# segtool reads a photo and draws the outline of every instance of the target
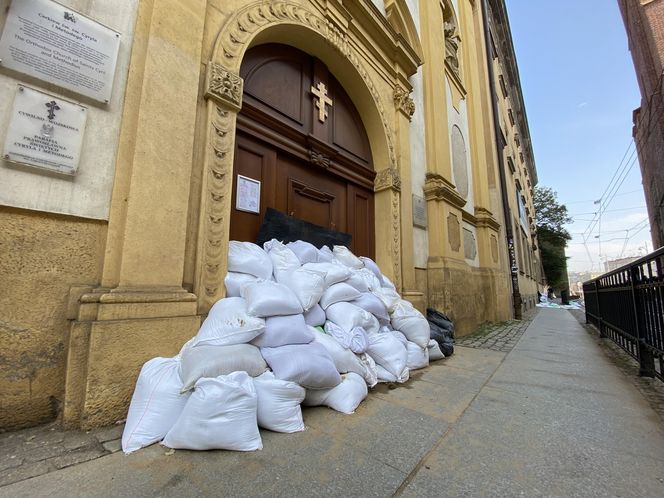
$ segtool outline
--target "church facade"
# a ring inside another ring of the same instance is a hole
[[[75,0],[60,2],[76,16],[84,16],[116,31],[119,41],[110,99],[98,101],[48,79],[0,67],[0,139],[13,134],[12,105],[24,86],[47,94],[49,99],[81,106],[88,115],[75,176],[37,170],[7,157],[0,163],[0,278],[4,287],[0,304],[0,331],[4,344],[0,369],[0,429],[14,429],[59,418],[66,425],[86,428],[112,423],[124,417],[140,366],[151,357],[173,355],[196,332],[210,307],[223,296],[228,240],[255,240],[267,209],[350,235],[353,252],[372,257],[404,296],[424,312],[428,306],[449,313],[462,336],[484,321],[508,320],[534,304],[541,275],[533,226],[532,190],[537,178],[503,0],[355,0],[118,0],[112,8]],[[2,24],[7,31],[14,3],[3,0]],[[40,7],[49,0],[30,0]]]

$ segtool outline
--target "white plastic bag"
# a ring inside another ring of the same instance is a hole
[[[408,357],[407,364],[408,369],[411,371],[418,369],[425,368],[429,363],[429,354],[428,347],[422,348],[418,345],[412,342],[408,341],[407,344]]]
[[[181,394],[182,386],[178,371],[180,362],[178,357],[172,358],[164,358],[158,357],[146,362],[141,369],[131,401],[122,438],[122,449],[127,454],[159,441],[163,438],[177,420],[191,393]]]
[[[273,266],[273,274],[277,282],[283,274],[289,273],[301,267],[301,263],[293,251],[285,245],[276,239],[273,239],[264,243],[263,246],[271,261]]]
[[[391,314],[391,323],[393,328],[400,331],[406,336],[408,340],[415,343],[423,349],[428,345],[430,338],[430,328],[429,323],[425,317],[409,302],[401,299],[394,308]]]
[[[246,301],[240,297],[223,298],[216,302],[210,310],[200,329],[192,341],[192,345],[204,344],[213,345],[225,345],[240,344],[249,342],[265,330],[265,320],[247,314]]]
[[[224,282],[226,290],[226,297],[237,297],[241,296],[241,290],[244,285],[251,282],[255,282],[258,278],[250,274],[233,272],[228,272],[225,278]]]
[[[302,266],[304,269],[317,272],[324,275],[325,283],[326,288],[336,283],[346,280],[350,275],[350,270],[346,267],[340,264],[331,262],[320,262],[318,263],[307,263]]]
[[[271,279],[273,270],[271,259],[264,250],[255,244],[249,242],[229,241],[228,266],[228,271],[234,272],[247,273],[262,279]]]
[[[183,385],[183,391],[190,390],[201,377],[216,377],[238,371],[246,372],[252,377],[260,375],[267,369],[267,365],[262,357],[258,348],[250,344],[241,344],[225,346],[205,345],[192,346],[189,342],[183,348],[181,352],[180,375]]]
[[[264,358],[278,379],[292,381],[306,388],[313,388],[317,389],[334,387],[342,380],[336,368],[332,359],[326,349],[318,343],[313,342],[308,344],[288,345],[275,348],[262,348],[261,352]]]
[[[323,326],[326,321],[326,316],[325,312],[320,305],[316,304],[304,313],[304,317],[306,324],[314,327],[317,326]]]
[[[350,268],[359,269],[364,267],[364,263],[358,258],[345,246],[335,245],[333,248],[333,253],[337,260],[346,266]]]
[[[367,385],[363,378],[359,375],[354,373],[349,373],[342,376],[342,380],[340,384],[334,388],[321,390],[307,389],[304,404],[306,406],[319,406],[323,405],[345,414],[352,414],[359,405],[366,397],[368,393]]]
[[[305,312],[315,306],[319,301],[326,287],[325,282],[325,275],[315,271],[311,271],[303,268],[299,268],[289,273],[281,273],[277,279],[278,283],[285,285],[294,292],[303,308]]]
[[[392,334],[383,333],[368,334],[368,344],[367,353],[373,358],[376,363],[384,368],[397,378],[400,377],[407,364],[408,354],[406,347]]]
[[[276,379],[272,372],[266,372],[253,380],[257,395],[257,418],[259,426],[276,432],[288,433],[299,432],[305,429],[300,405],[305,397],[305,389],[293,382]]]
[[[340,374],[351,372],[356,373],[364,378],[366,374],[366,367],[355,353],[339,344],[334,338],[324,333],[314,331],[314,341],[320,344],[326,349],[333,361],[337,370]]]
[[[199,450],[223,449],[241,451],[252,451],[262,449],[262,443],[257,423],[257,396],[253,381],[245,372],[235,372],[228,375],[211,378],[203,378],[197,381],[194,391],[175,424],[166,435],[162,444],[171,448]]]
[[[439,360],[445,358],[445,356],[442,352],[438,343],[433,339],[431,339],[428,344],[427,349],[428,347],[429,361],[434,361]]]
[[[340,302],[330,305],[326,310],[327,318],[346,331],[350,331],[356,327],[362,327],[368,334],[378,332],[379,326],[378,320],[370,313],[352,304],[345,302]]]
[[[335,339],[341,346],[350,350],[354,353],[359,354],[364,353],[366,350],[368,342],[366,333],[362,327],[353,327],[350,331],[346,331],[331,321],[326,321],[324,328],[325,332]]]
[[[338,302],[348,302],[360,297],[360,293],[353,287],[343,282],[330,285],[323,293],[320,299],[320,305],[323,309],[327,309],[331,305]]]
[[[390,316],[384,304],[380,299],[370,292],[362,293],[362,294],[355,299],[351,301],[351,303],[372,314],[378,319],[380,325],[384,325],[390,323]]]
[[[302,306],[296,294],[286,286],[273,281],[259,281],[254,283],[250,283],[244,286],[242,290],[242,297],[247,301],[247,313],[254,316],[262,317],[299,314],[304,311]]]
[[[302,314],[293,315],[268,317],[265,319],[265,332],[254,339],[251,343],[258,347],[277,347],[289,344],[306,344],[314,340],[314,335],[307,325]]]
[[[297,257],[301,264],[310,263],[314,263],[318,262],[318,249],[310,243],[305,241],[299,240],[297,241],[288,243],[287,247],[292,250]]]

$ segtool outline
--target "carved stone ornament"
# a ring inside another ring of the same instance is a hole
[[[399,192],[401,188],[401,181],[399,173],[396,168],[387,168],[377,172],[374,182],[374,191],[379,192],[387,189],[391,189],[397,192]]]
[[[430,172],[426,173],[425,184],[423,190],[427,201],[431,200],[446,201],[453,206],[459,208],[463,208],[467,202],[457,191],[454,185],[439,174]]]
[[[460,224],[458,219],[456,215],[450,213],[447,218],[448,235],[448,239],[450,247],[453,251],[458,252],[461,246],[461,241]]]
[[[444,22],[444,31],[446,51],[445,60],[448,65],[457,76],[459,76],[459,61],[458,56],[459,46],[461,41],[457,31],[456,21],[452,19]]]
[[[243,81],[240,76],[229,71],[216,63],[210,62],[208,66],[205,98],[216,100],[219,104],[226,105],[236,110],[240,110],[242,103]]]
[[[327,169],[330,167],[330,158],[322,154],[310,149],[309,152],[310,162],[315,165]]]
[[[394,90],[393,98],[397,109],[407,116],[410,121],[415,111],[415,106],[414,101],[409,97],[410,93],[399,85],[397,85]]]

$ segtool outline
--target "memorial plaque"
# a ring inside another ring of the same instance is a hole
[[[76,174],[79,161],[87,115],[87,108],[52,95],[19,85],[16,92],[3,151],[3,157],[7,160],[70,175]]]
[[[427,227],[427,219],[426,202],[424,198],[417,196],[413,194],[412,198],[413,206],[413,224],[414,226],[426,229]]]
[[[13,0],[10,6],[0,44],[0,66],[49,82],[104,103],[110,102],[120,40],[120,34],[83,15],[50,0]]]

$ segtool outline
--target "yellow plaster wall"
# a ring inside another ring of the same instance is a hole
[[[63,400],[68,331],[67,304],[70,286],[77,284],[94,284],[100,279],[101,261],[106,235],[106,222],[0,207],[0,344],[0,430],[15,429],[46,422],[56,417]]]

